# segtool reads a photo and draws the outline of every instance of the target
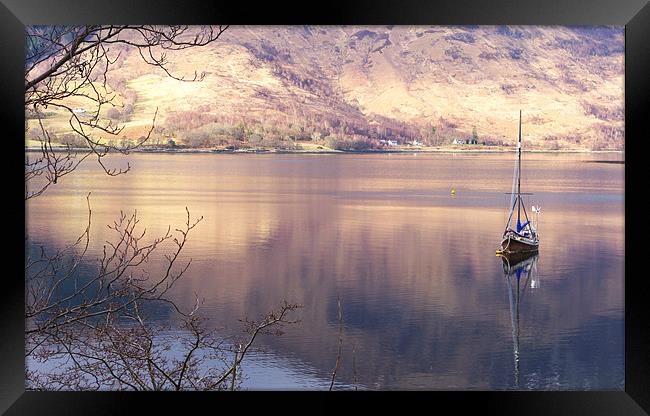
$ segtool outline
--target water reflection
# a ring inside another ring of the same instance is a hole
[[[336,359],[338,325],[336,299],[341,294],[344,314],[344,359],[337,379],[352,385],[351,350],[354,344],[359,384],[377,389],[512,389],[512,346],[503,342],[510,339],[514,327],[504,303],[509,301],[503,286],[504,279],[516,287],[516,274],[507,278],[494,256],[495,243],[506,219],[503,178],[512,175],[511,155],[460,155],[451,162],[448,155],[236,155],[133,155],[129,155],[132,172],[114,179],[85,167],[42,197],[28,203],[27,230],[31,243],[60,248],[78,236],[87,218],[85,195],[92,190],[93,222],[89,258],[100,257],[103,243],[112,238],[107,227],[120,213],[136,210],[151,239],[184,222],[185,207],[204,220],[189,240],[181,260],[193,262],[182,282],[170,294],[178,304],[193,305],[195,292],[205,298],[202,310],[214,326],[237,330],[240,318],[260,316],[284,300],[305,304],[300,323],[281,337],[261,340],[268,357],[276,357],[281,366],[297,363],[317,380],[328,380]],[[575,162],[586,156],[529,155],[523,181],[545,208],[541,223],[544,240],[538,261],[544,272],[543,290],[536,292],[535,302],[519,302],[519,340],[526,348],[526,373],[519,376],[521,388],[620,388],[623,378],[623,262],[624,256],[623,165]],[[529,292],[539,281],[521,272]],[[261,379],[273,384],[274,376],[266,373]],[[581,229],[580,233],[565,233],[568,227]],[[457,190],[455,198],[449,197],[451,185]]]
[[[510,307],[510,313],[512,328],[513,349],[514,357],[514,374],[515,380],[514,387],[519,389],[520,359],[520,305],[525,293],[529,286],[529,280],[531,290],[539,288],[539,280],[537,268],[537,262],[539,255],[536,253],[511,253],[498,255],[503,260],[503,270],[506,277]],[[522,276],[524,276],[524,280],[522,285]]]

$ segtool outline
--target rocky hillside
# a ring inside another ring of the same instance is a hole
[[[136,51],[125,50],[109,74],[109,82],[117,89],[126,106],[109,115],[126,124],[124,138],[136,137],[149,126],[155,109],[159,108],[158,134],[160,141],[170,139],[193,146],[216,146],[234,142],[269,146],[310,142],[334,147],[351,140],[371,148],[386,139],[398,142],[417,140],[430,145],[441,145],[474,135],[487,144],[511,144],[516,138],[519,109],[523,111],[523,138],[533,147],[559,149],[624,149],[624,28],[467,26],[457,27],[368,26],[267,27],[230,27],[218,41],[206,47],[169,54],[173,72],[180,75],[203,71],[207,74],[201,83],[179,82],[144,64]]]

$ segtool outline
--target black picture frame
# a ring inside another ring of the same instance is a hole
[[[399,2],[377,1],[334,1],[315,4],[267,2],[263,3],[210,1],[135,0],[0,0],[0,92],[0,124],[3,128],[4,166],[4,240],[9,243],[5,250],[4,267],[0,304],[0,411],[9,414],[107,414],[130,413],[142,409],[167,412],[203,405],[212,412],[224,411],[224,404],[246,407],[255,405],[267,410],[310,412],[316,409],[333,412],[349,410],[335,399],[345,398],[347,403],[381,409],[391,405],[400,410],[413,406],[432,411],[447,408],[455,413],[494,412],[500,414],[641,415],[650,413],[650,315],[646,300],[642,237],[647,234],[632,219],[643,219],[644,194],[633,190],[644,190],[644,158],[650,138],[644,126],[650,118],[650,5],[644,0],[573,0],[540,2],[532,0],[494,0],[489,2],[462,0],[439,2],[412,0]],[[24,264],[25,208],[23,194],[23,145],[18,138],[24,136],[24,108],[23,104],[24,26],[35,24],[78,24],[92,23],[274,24],[443,24],[624,25],[626,36],[625,65],[625,217],[626,250],[625,265],[625,391],[521,392],[429,392],[415,393],[371,392],[349,393],[292,392],[184,393],[139,394],[124,392],[31,392],[24,389]]]

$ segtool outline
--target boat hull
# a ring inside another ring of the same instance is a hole
[[[501,252],[506,253],[533,253],[538,251],[539,243],[538,241],[529,240],[524,238],[516,238],[512,236],[507,236],[502,240],[501,245]]]
[[[496,255],[501,258],[503,262],[504,271],[508,274],[512,274],[512,272],[520,268],[533,261],[538,256],[538,252],[518,252],[510,253],[502,252]]]

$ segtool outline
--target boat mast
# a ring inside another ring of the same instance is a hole
[[[520,210],[521,206],[520,195],[520,184],[521,152],[521,109],[520,112],[519,134],[517,146],[517,153],[514,168],[512,186],[510,195],[511,195],[508,218],[506,225],[506,229],[503,233],[507,232],[511,225],[516,205],[518,208],[518,220],[520,223]]]
[[[521,146],[522,142],[521,129],[521,111],[520,109],[519,126],[519,132],[517,149],[518,153],[518,180],[517,189],[518,209],[518,213],[517,222],[520,223],[521,199],[520,193],[521,181]]]

